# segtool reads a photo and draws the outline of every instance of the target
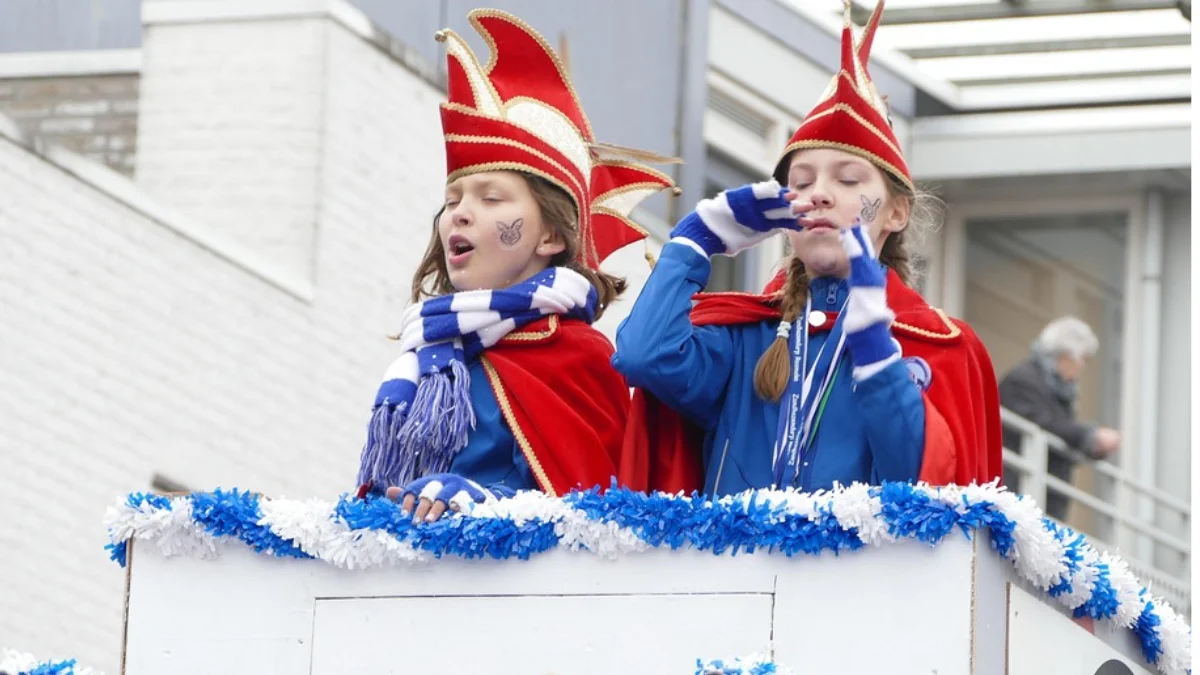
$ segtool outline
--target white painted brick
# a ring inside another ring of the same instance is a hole
[[[11,525],[0,529],[0,547],[22,554],[0,556],[0,635],[6,643],[49,656],[72,656],[111,673],[118,672],[124,572],[105,558],[100,521],[105,507],[124,492],[146,489],[154,472],[198,488],[243,486],[278,495],[330,497],[351,488],[370,400],[395,347],[384,336],[396,327],[417,256],[444,179],[437,105],[441,94],[341,28],[318,22],[300,31],[315,45],[331,44],[315,63],[318,74],[329,68],[328,81],[279,84],[292,94],[263,92],[243,105],[270,114],[262,124],[315,150],[311,156],[250,138],[241,148],[209,147],[184,131],[170,144],[192,161],[194,172],[176,171],[178,181],[222,180],[226,171],[245,183],[243,195],[261,199],[256,205],[216,204],[200,209],[209,227],[249,227],[275,198],[281,210],[314,215],[316,299],[303,302],[5,140],[0,144],[0,308],[0,411],[0,512]],[[228,43],[248,48],[243,60],[208,64],[237,69],[256,59],[283,60],[280,41],[237,34]],[[196,125],[205,113],[194,92],[180,90],[177,111],[159,113],[162,125],[175,113]],[[310,114],[326,106],[324,122],[286,105],[300,86],[317,93]],[[308,176],[307,203],[295,204],[297,176]],[[181,61],[173,68],[203,67]]]
[[[41,121],[39,125],[40,131],[44,133],[87,133],[92,131],[95,127],[95,120],[88,118],[49,118]]]
[[[89,116],[105,114],[110,110],[110,102],[106,100],[96,100],[98,101],[80,102],[66,102],[60,103],[55,106],[55,113],[58,115],[71,116]]]
[[[144,31],[136,177],[145,190],[211,227],[276,260],[302,280],[312,278],[320,145],[325,45],[327,21],[315,18],[277,21],[151,25]]]
[[[112,102],[112,112],[118,114],[138,114],[140,102],[136,99],[131,99],[129,100],[120,100]]]

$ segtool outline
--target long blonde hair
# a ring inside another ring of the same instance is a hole
[[[597,291],[598,301],[595,318],[599,320],[605,309],[628,287],[625,279],[589,268],[577,259],[580,246],[579,220],[575,203],[565,191],[544,178],[523,172],[516,171],[528,185],[541,213],[542,221],[552,226],[566,246],[562,252],[552,257],[549,264],[553,267],[566,267],[584,276]],[[430,241],[414,276],[411,289],[411,302],[417,302],[426,298],[449,294],[456,291],[450,281],[443,247],[437,225],[445,207],[434,216]]]
[[[886,239],[878,256],[880,261],[895,272],[907,286],[915,282],[916,272],[912,254],[917,239],[937,225],[937,199],[924,192],[914,190],[887,172],[882,172],[885,176],[889,200],[906,200],[909,206],[909,222],[903,230],[890,234]],[[787,338],[777,337],[758,361],[754,375],[755,392],[766,401],[778,402],[786,388],[791,367]],[[789,260],[785,283],[781,291],[780,307],[783,321],[790,324],[796,320],[805,306],[809,289],[809,278],[803,264],[796,255]]]

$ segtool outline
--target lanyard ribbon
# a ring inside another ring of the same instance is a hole
[[[840,365],[840,360],[845,344],[845,335],[842,329],[842,311],[829,335],[818,351],[810,368],[808,363],[809,337],[807,322],[811,311],[811,298],[808,298],[802,316],[797,318],[792,335],[792,363],[791,376],[781,401],[780,414],[773,460],[774,485],[780,489],[794,484],[799,475],[800,461],[814,437]],[[818,389],[813,387],[816,373],[823,370],[825,374]],[[835,347],[829,358],[825,359],[825,346],[836,340]]]

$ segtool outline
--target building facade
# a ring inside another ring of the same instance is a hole
[[[129,490],[239,487],[276,495],[328,497],[350,488],[373,388],[393,355],[389,342],[445,179],[437,105],[443,96],[443,59],[431,33],[447,25],[475,40],[463,19],[471,4],[460,0],[238,2],[203,0],[21,0],[0,5],[0,186],[0,464],[5,466],[0,547],[21,553],[0,560],[0,643],[51,657],[72,656],[109,672],[118,672],[123,574],[105,558],[100,522],[104,507]],[[944,200],[944,225],[925,239],[922,290],[929,300],[975,325],[1001,374],[1023,357],[1042,324],[1067,312],[1088,320],[1101,339],[1101,352],[1087,371],[1080,416],[1120,428],[1125,438],[1118,468],[1155,489],[1189,502],[1190,104],[1159,72],[1137,94],[1121,94],[1117,75],[1088,74],[1089,87],[1043,87],[1044,75],[1013,82],[954,73],[955,45],[918,44],[912,23],[882,27],[872,73],[888,104],[915,177]],[[599,139],[683,158],[673,170],[684,195],[651,199],[636,215],[653,236],[614,255],[608,269],[631,278],[631,289],[599,326],[610,337],[649,272],[643,254],[661,247],[670,224],[708,193],[762,178],[837,66],[837,2],[763,0],[564,3],[508,0],[494,3],[523,17],[564,51]],[[1080,502],[1070,519],[1163,573],[1186,577],[1189,556],[1155,538],[1130,536]],[[773,273],[785,252],[778,240],[716,265],[711,289],[757,290]],[[1122,505],[1171,537],[1188,541],[1185,516],[1131,501]],[[1114,499],[1105,475],[1084,470],[1077,482],[1100,499]],[[902,18],[920,3],[895,1]]]

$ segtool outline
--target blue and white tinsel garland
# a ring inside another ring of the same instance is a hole
[[[792,671],[777,666],[772,662],[757,655],[744,658],[738,658],[727,661],[719,660],[703,661],[698,659],[695,675],[792,675]]]
[[[995,550],[1012,563],[1020,576],[1074,612],[1074,617],[1107,621],[1135,632],[1147,660],[1166,675],[1190,673],[1190,626],[1166,603],[1150,595],[1121,559],[1093,548],[1084,536],[1044,518],[1035,503],[994,485],[947,487],[890,483],[879,486],[854,485],[813,493],[762,489],[710,501],[699,497],[615,490],[576,492],[557,499],[535,491],[476,507],[469,513],[417,525],[388,499],[363,500],[343,495],[338,501],[269,499],[236,488],[169,498],[141,493],[131,494],[106,512],[112,558],[124,565],[128,540],[152,541],[165,556],[214,557],[227,542],[236,541],[273,556],[318,559],[345,569],[423,562],[444,556],[526,559],[556,547],[611,557],[659,548],[689,548],[721,554],[764,552],[787,555],[850,551],[911,538],[934,546],[957,530],[966,537],[986,531]]]
[[[77,666],[75,659],[53,661],[40,661],[32,655],[5,648],[0,650],[0,675],[101,675],[90,668]]]

